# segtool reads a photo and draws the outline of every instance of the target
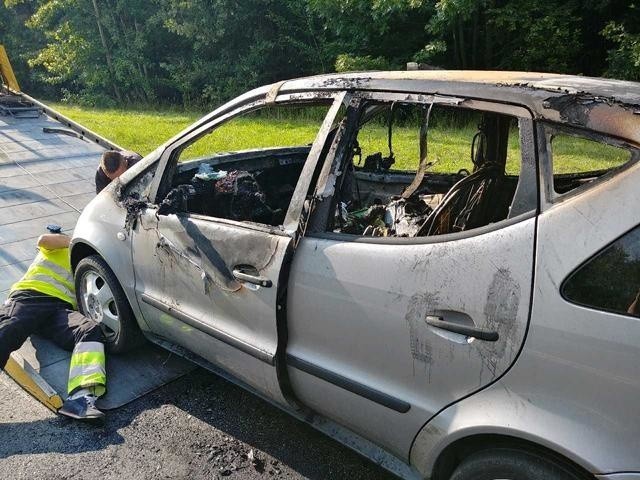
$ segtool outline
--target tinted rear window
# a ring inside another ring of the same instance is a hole
[[[640,317],[640,227],[636,227],[588,261],[571,275],[565,282],[562,288],[562,293],[565,298],[572,302],[594,308],[612,312]]]

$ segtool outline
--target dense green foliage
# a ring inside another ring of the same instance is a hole
[[[369,69],[404,68],[407,61],[416,61],[443,68],[502,69],[550,71],[640,80],[640,8],[627,0],[242,0],[17,0],[5,0],[0,5],[0,41],[7,47],[23,89],[37,95],[101,105],[175,103],[207,109],[249,88],[281,79],[324,72]]]

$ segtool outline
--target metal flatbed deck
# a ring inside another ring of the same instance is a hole
[[[59,224],[67,234],[72,232],[82,210],[95,196],[94,176],[102,153],[107,149],[120,149],[116,145],[73,122],[32,98],[21,95],[42,109],[42,113],[34,118],[22,118],[10,115],[0,116],[0,301],[5,301],[11,286],[26,270],[36,254],[36,238],[45,232],[46,224]],[[155,347],[147,346],[126,355],[106,357],[109,382],[107,395],[101,399],[99,405],[104,409],[116,408],[196,368],[193,364]],[[43,339],[32,337],[19,351],[14,353],[6,371],[20,384],[48,407],[55,410],[64,397],[70,354]]]
[[[44,133],[42,128],[61,128],[62,124],[43,114],[36,119],[0,116],[0,298],[4,300],[12,283],[21,277],[35,255],[35,241],[40,234],[46,233],[45,226],[50,223],[60,224],[67,233],[72,231],[82,209],[95,195],[94,175],[104,147],[89,140],[58,133]]]

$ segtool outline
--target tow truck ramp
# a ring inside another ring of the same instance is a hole
[[[48,224],[60,224],[64,232],[71,233],[82,210],[95,195],[94,175],[103,151],[120,147],[67,118],[40,102],[8,87],[7,60],[0,45],[0,72],[4,81],[0,91],[0,302],[5,302],[12,284],[22,276],[36,255],[36,241]],[[106,410],[117,408],[193,370],[195,365],[155,346],[147,345],[134,352],[124,355],[107,355],[108,392],[98,401],[98,406]],[[71,353],[58,348],[51,342],[34,336],[27,341],[19,351],[13,353],[5,371],[20,385],[51,410],[57,411],[66,395],[66,386]]]

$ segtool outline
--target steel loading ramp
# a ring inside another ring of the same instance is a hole
[[[65,232],[71,233],[83,208],[95,195],[94,175],[102,153],[106,149],[121,148],[77,124],[32,98],[4,88],[0,93],[0,103],[4,94],[16,97],[39,108],[39,115],[29,118],[11,115],[0,116],[0,302],[5,300],[13,283],[22,276],[35,256],[37,237],[44,232],[47,224],[60,224]],[[130,355],[107,355],[108,393],[99,401],[98,406],[107,410],[119,407],[195,369],[193,364],[151,345],[147,345]],[[60,349],[47,340],[32,336],[20,350],[14,353],[6,370],[15,381],[50,409],[57,410],[65,396],[70,353]]]

